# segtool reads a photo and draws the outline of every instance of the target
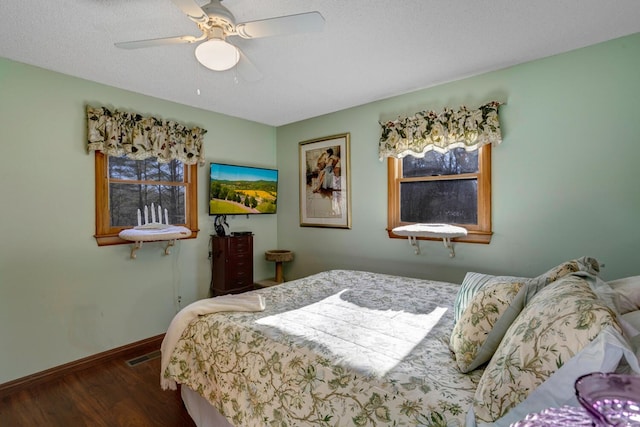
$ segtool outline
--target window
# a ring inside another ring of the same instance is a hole
[[[95,155],[96,211],[96,238],[99,246],[126,243],[131,243],[120,239],[117,234],[124,229],[137,225],[137,209],[144,213],[144,206],[161,206],[163,213],[166,209],[170,224],[183,225],[192,231],[191,238],[196,238],[198,230],[197,215],[197,165],[187,165],[175,159],[167,163],[158,162],[156,158],[148,158],[144,160],[136,160],[125,157],[110,156],[96,150]],[[149,213],[149,222],[151,222],[151,213]]]
[[[463,226],[469,231],[467,236],[455,240],[478,243],[489,243],[491,238],[491,145],[487,144],[474,151],[467,151],[463,148],[455,148],[443,154],[436,151],[428,151],[422,159],[409,155],[399,159],[388,157],[388,228],[389,238],[407,238],[393,234],[392,229],[399,226],[415,223],[447,223]]]

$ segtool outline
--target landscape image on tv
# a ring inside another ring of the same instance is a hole
[[[274,169],[269,169],[217,163],[210,163],[209,210],[209,215],[276,214],[277,198],[278,171]]]

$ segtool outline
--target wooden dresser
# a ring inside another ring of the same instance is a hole
[[[253,234],[242,234],[240,235],[222,236],[212,235],[212,242],[211,260],[212,272],[212,278],[210,288],[210,296],[217,296],[234,293],[240,293],[254,289],[253,278]]]

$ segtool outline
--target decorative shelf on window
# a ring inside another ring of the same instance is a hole
[[[445,246],[450,251],[450,257],[455,257],[455,252],[451,238],[467,236],[467,231],[465,228],[448,224],[430,223],[415,224],[397,227],[392,230],[394,234],[401,236],[407,236],[409,240],[410,245],[415,248],[415,255],[420,254],[420,249],[418,237],[427,237],[431,238],[442,239]]]
[[[191,230],[183,226],[168,225],[156,223],[153,223],[124,230],[119,233],[119,237],[125,240],[134,242],[131,249],[131,258],[136,259],[136,251],[142,247],[143,242],[159,242],[157,241],[167,242],[165,249],[165,255],[170,255],[169,248],[175,245],[175,240],[187,238],[191,235]]]

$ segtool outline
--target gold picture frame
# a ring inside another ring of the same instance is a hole
[[[349,151],[350,139],[350,133],[345,133],[299,142],[299,181],[300,203],[300,227],[310,227],[351,228],[350,165]]]

